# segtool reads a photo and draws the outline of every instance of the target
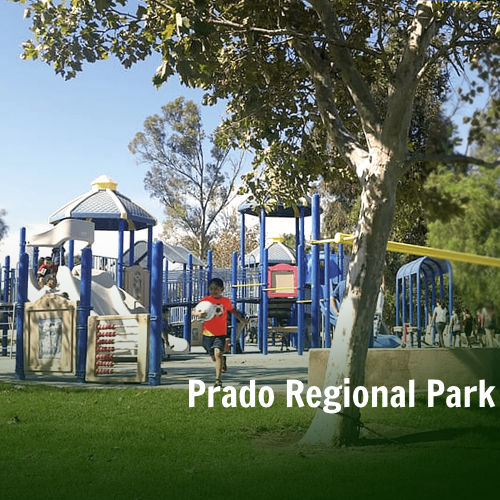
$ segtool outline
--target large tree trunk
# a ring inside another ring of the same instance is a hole
[[[370,172],[363,186],[359,219],[347,283],[346,295],[343,301],[334,334],[323,387],[334,386],[344,386],[344,379],[348,379],[351,392],[355,387],[363,385],[365,372],[365,364],[377,297],[383,273],[387,242],[389,237],[395,209],[395,196],[398,166],[387,158],[379,158],[374,166],[372,157]],[[351,404],[347,409],[343,404],[340,413],[330,414],[319,408],[310,427],[300,443],[305,444],[323,444],[337,446],[351,444],[357,439],[357,423],[359,419],[359,409]],[[336,401],[343,403],[343,389]]]

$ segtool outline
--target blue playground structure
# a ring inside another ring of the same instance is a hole
[[[68,283],[79,288],[77,298],[77,346],[76,379],[82,382],[86,380],[87,343],[89,318],[96,314],[96,309],[148,314],[149,328],[148,366],[147,379],[150,385],[157,385],[160,379],[162,351],[162,333],[169,332],[169,338],[182,338],[189,347],[192,341],[192,309],[208,292],[208,283],[214,275],[224,280],[226,293],[241,312],[253,320],[255,339],[261,352],[267,355],[269,343],[281,338],[282,347],[294,346],[300,356],[308,348],[330,347],[331,333],[335,326],[336,316],[331,307],[331,298],[346,277],[349,260],[342,243],[338,244],[336,253],[329,242],[314,243],[309,254],[305,250],[305,217],[312,217],[312,241],[320,241],[320,214],[319,195],[303,199],[291,207],[280,206],[271,213],[249,204],[240,205],[241,228],[240,251],[233,253],[232,267],[228,269],[214,269],[210,252],[206,264],[182,248],[152,241],[152,228],[158,223],[152,215],[117,190],[117,183],[104,175],[92,182],[90,191],[69,202],[50,216],[51,230],[27,239],[25,230],[21,230],[19,264],[11,269],[10,259],[6,259],[1,280],[2,355],[7,357],[10,331],[11,356],[13,340],[11,332],[16,331],[16,377],[24,379],[24,337],[25,306],[34,300],[28,296],[38,291],[32,282],[37,271],[40,247],[56,248],[67,266]],[[266,220],[270,217],[286,217],[295,219],[295,248],[291,249],[278,242],[266,246]],[[93,231],[112,231],[118,233],[118,255],[116,259],[92,255]],[[258,251],[247,254],[245,246],[245,224],[248,216],[260,217],[260,243]],[[392,336],[375,331],[371,347],[395,347],[399,345]],[[235,317],[231,326],[232,354],[245,347],[245,335],[238,338]],[[82,250],[80,266],[75,266],[74,241],[84,241],[88,245]],[[100,366],[111,366],[114,358],[109,354],[99,354]],[[136,231],[147,231],[147,241],[136,240]],[[104,274],[112,277],[116,290],[106,280]],[[112,369],[99,368],[99,373],[112,373]],[[113,330],[102,323],[98,328]],[[128,304],[126,311],[121,301]],[[287,254],[286,260],[280,252]]]
[[[447,260],[424,256],[410,262],[399,269],[396,278],[396,332],[400,333],[405,343],[409,342],[413,348],[415,339],[419,348],[421,347],[422,339],[430,325],[430,319],[438,298],[442,300],[448,299],[448,310],[450,317],[453,306],[453,280],[451,263]],[[448,286],[447,295],[445,291],[445,275],[448,275]],[[431,336],[431,344],[434,345],[435,337],[435,326]],[[452,332],[450,332],[450,346],[453,341]]]

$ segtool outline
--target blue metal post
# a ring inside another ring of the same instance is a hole
[[[245,215],[242,211],[240,221],[241,225],[240,230],[240,251],[241,283],[246,284],[246,279],[245,254],[246,250],[245,243]],[[247,295],[247,290],[248,289],[244,288],[238,291],[241,301],[241,307],[242,313],[245,313],[246,306],[245,299]],[[242,335],[240,339],[240,346],[243,351],[244,348],[244,335]]]
[[[29,255],[25,252],[20,257],[19,266],[18,290],[16,308],[16,355],[15,378],[18,380],[25,380],[24,365],[24,305],[27,300],[29,264]]]
[[[301,265],[299,258],[299,248],[301,244],[304,252],[305,252],[305,208],[302,204],[299,208],[299,215],[298,222],[296,219],[296,231],[298,235],[296,238],[296,251],[297,267]],[[305,321],[305,306],[296,306],[296,317],[297,327],[299,324],[299,317],[302,313],[302,324],[304,329]],[[291,344],[298,347],[298,333],[297,338],[292,338]],[[305,287],[306,275],[305,266],[303,269],[303,286]],[[305,256],[303,252],[302,258],[305,263]],[[300,331],[299,326],[297,329],[298,332]],[[304,298],[305,296],[305,289],[304,287]]]
[[[206,289],[204,295],[208,295],[208,285],[212,278],[213,274],[213,254],[211,249],[207,253],[207,278]]]
[[[240,221],[241,225],[240,230],[240,253],[241,283],[246,284],[247,280],[247,275],[245,265],[245,254],[246,250],[245,245],[245,213],[241,211],[241,216]],[[241,306],[242,312],[245,312],[246,305],[245,300],[247,296],[248,289],[244,288],[238,291],[241,301]],[[240,339],[240,345],[242,351],[245,343],[245,337],[243,334]]]
[[[32,268],[33,274],[36,278],[37,276],[38,267],[39,253],[39,248],[37,247],[33,247],[33,257]]]
[[[68,266],[70,270],[72,270],[74,266],[74,240],[70,240],[68,243]]]
[[[299,245],[303,245],[305,249],[305,207],[301,206],[299,210],[299,216],[300,214],[299,223],[300,232],[299,239]]]
[[[295,246],[296,256],[298,252],[298,247],[301,241],[300,234],[301,229],[300,222],[300,208],[299,211],[299,217],[295,217]]]
[[[305,300],[305,278],[304,255],[304,245],[300,244],[298,248],[297,258],[298,274],[298,302],[297,307],[298,311],[297,320],[297,350],[299,355],[303,354],[304,347],[305,325],[305,305],[303,301]]]
[[[436,286],[435,277],[434,277],[431,283],[431,315],[433,315],[435,307],[436,307]],[[435,344],[436,327],[436,323],[434,322],[432,329],[431,342],[432,346],[436,345]]]
[[[241,212],[240,221],[240,247],[241,265],[242,269],[245,265],[245,216],[244,212]]]
[[[152,267],[152,258],[153,238],[153,227],[149,225],[148,230],[147,251],[147,268],[151,273]]]
[[[233,306],[237,309],[237,299],[238,289],[236,286],[238,283],[238,255],[235,250],[232,255],[232,273],[231,284],[232,282],[231,298]],[[231,353],[236,355],[237,349],[236,343],[237,341],[236,336],[238,320],[234,315],[231,315]]]
[[[339,276],[338,283],[343,280],[345,279],[344,259],[344,246],[341,242],[338,246],[338,258]]]
[[[261,303],[262,313],[261,311],[262,319],[262,345],[261,349],[263,354],[268,355],[268,323],[269,303],[268,292],[264,290],[268,287],[267,273],[268,267],[268,249],[264,249],[263,256],[264,259],[263,264],[263,274],[264,278],[262,282],[263,283],[262,290],[262,299]]]
[[[406,293],[406,277],[403,277],[402,280],[402,296],[401,294],[402,299],[402,303],[401,316],[402,325],[404,328],[404,324],[406,321],[406,306],[407,302]]]
[[[92,251],[90,247],[86,247],[82,249],[81,256],[80,298],[80,300],[77,308],[78,312],[77,339],[77,358],[76,377],[78,382],[85,383],[86,371],[88,332],[88,318],[90,314],[91,306],[91,285],[92,263]]]
[[[161,361],[162,341],[161,337],[162,323],[162,274],[163,245],[161,241],[156,241],[153,246],[151,276],[151,293],[150,302],[151,306],[150,325],[149,351],[148,366],[148,383],[152,386],[156,386],[160,384],[161,378]]]
[[[400,299],[401,278],[397,276],[396,280],[395,301],[395,321],[396,325],[394,326],[399,326],[400,324],[400,303],[401,297]]]
[[[135,232],[131,230],[130,232],[129,230],[129,265],[130,267],[134,265],[135,257]]]
[[[408,322],[410,327],[414,327],[414,291],[413,276],[411,273],[408,278],[409,280],[409,292],[408,301],[409,311]],[[413,334],[409,331],[410,342],[410,346],[413,347]]]
[[[191,344],[191,324],[192,306],[193,284],[193,258],[192,254],[188,254],[188,258],[186,274],[187,281],[186,282],[186,310],[184,318],[183,333],[183,338]]]
[[[311,320],[312,324],[311,337],[311,347],[316,348],[320,347],[320,337],[319,333],[320,327],[320,309],[319,305],[320,293],[320,275],[319,271],[320,265],[320,246],[316,244],[312,246],[311,253],[312,262],[311,277],[312,284],[311,291],[311,297],[312,301],[311,306]],[[315,193],[312,200],[312,240],[320,240],[320,218],[319,195]]]
[[[123,219],[119,220],[118,250],[117,269],[117,274],[116,281],[118,287],[123,288],[124,253],[124,234],[126,221]]]
[[[168,276],[169,272],[168,265],[168,260],[166,257],[164,260],[163,281],[163,303],[168,304],[169,300],[168,293]]]
[[[20,230],[20,243],[19,256],[19,260],[21,260],[21,256],[25,253],[26,249],[26,228],[24,227],[23,226]]]
[[[4,275],[3,284],[3,291],[2,300],[6,303],[10,302],[9,298],[10,280],[10,257],[6,255],[5,260],[4,270],[3,277]],[[7,356],[8,332],[8,326],[7,324],[8,314],[4,312],[3,321],[2,348],[2,356]]]
[[[324,348],[330,348],[331,346],[330,330],[331,326],[330,317],[331,312],[330,289],[330,277],[331,269],[330,248],[330,244],[326,243],[324,246],[325,266],[324,270],[325,278],[325,284],[324,288],[326,292],[324,298],[325,311],[324,332]]]
[[[259,265],[260,273],[260,283],[264,283],[267,282],[267,276],[264,275],[267,274],[267,268],[264,272],[263,266],[264,254],[265,249],[266,223],[266,214],[264,209],[262,207],[261,211],[260,222],[260,260]],[[258,326],[257,341],[259,349],[262,350],[263,343],[263,339],[264,319],[262,311],[263,291],[261,290],[265,287],[261,284],[260,291],[260,305],[258,317],[258,321],[257,326]],[[267,316],[265,320],[267,323]],[[266,340],[267,343],[267,337]]]
[[[417,273],[416,278],[416,305],[417,311],[416,313],[417,317],[416,321],[417,331],[417,344],[420,349],[421,347],[421,333],[422,329],[421,312],[421,278],[420,273]]]

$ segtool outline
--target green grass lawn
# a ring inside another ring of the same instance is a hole
[[[311,422],[315,411],[310,408],[287,408],[285,399],[277,396],[272,408],[210,408],[197,401],[196,408],[188,408],[188,391],[152,388],[106,389],[61,389],[29,384],[0,384],[0,495],[3,500],[25,499],[114,499],[201,498],[333,498],[428,499],[497,497],[500,486],[500,391],[494,393],[495,408],[447,408],[442,399],[435,408],[428,408],[426,399],[418,397],[415,409],[368,408],[362,409],[362,422],[378,433],[362,439],[357,446],[338,449],[303,449],[296,444]]]

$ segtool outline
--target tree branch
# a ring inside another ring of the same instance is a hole
[[[479,158],[469,156],[460,154],[445,154],[435,154],[431,155],[427,154],[420,154],[409,157],[405,162],[403,167],[405,172],[408,171],[411,165],[418,162],[449,163],[471,164],[493,169],[500,166],[500,158],[494,162],[488,162]]]
[[[360,116],[363,128],[368,144],[371,144],[371,138],[374,136],[379,136],[381,128],[381,121],[375,100],[368,86],[359,71],[350,51],[346,46],[333,2],[325,0],[312,0],[311,4],[319,16],[327,38],[329,42],[334,43],[337,50],[330,51],[330,56],[333,62],[340,72],[344,83],[348,89]]]
[[[293,40],[293,46],[309,70],[314,86],[317,104],[324,124],[328,132],[330,138],[351,168],[361,180],[365,174],[360,170],[364,160],[368,153],[359,143],[345,127],[338,111],[335,105],[334,87],[331,81],[330,70],[319,56],[315,47],[303,41]]]

